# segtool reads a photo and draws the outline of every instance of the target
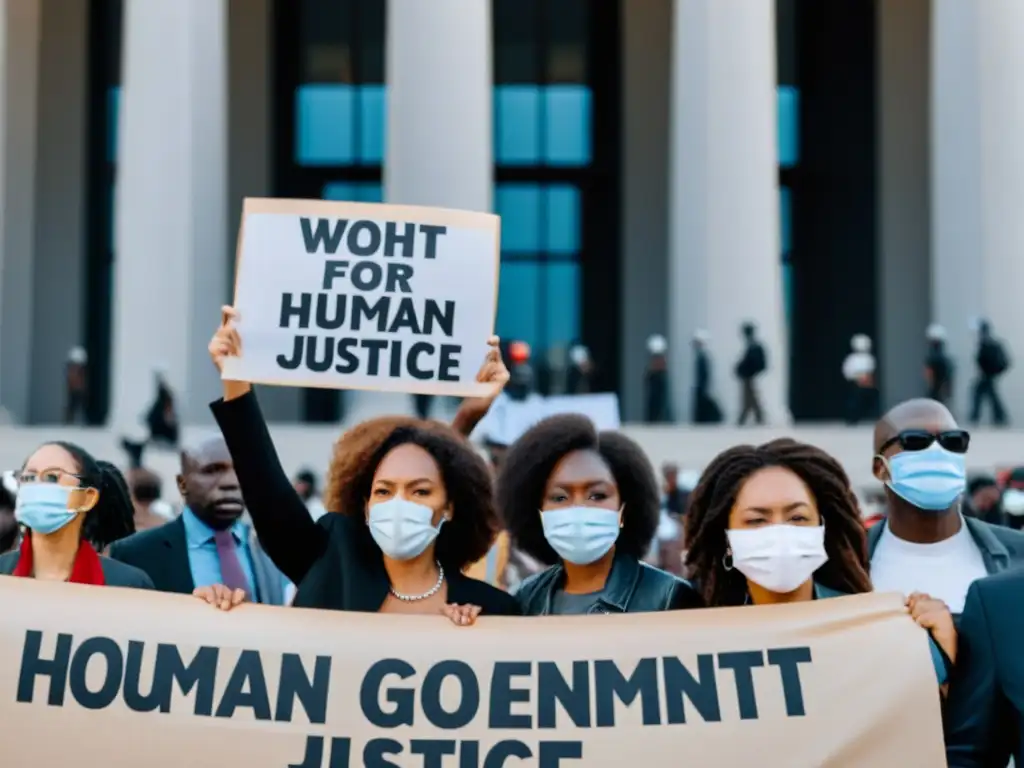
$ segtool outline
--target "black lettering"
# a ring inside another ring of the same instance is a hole
[[[305,247],[309,254],[316,253],[319,247],[323,244],[325,253],[334,254],[340,245],[348,222],[347,220],[336,220],[332,233],[330,220],[318,218],[315,233],[312,229],[311,220],[302,216],[300,221]]]
[[[423,326],[423,334],[433,335],[435,323],[447,337],[452,337],[454,330],[455,301],[444,301],[443,311],[437,300],[426,299]]]
[[[666,707],[666,719],[669,724],[686,724],[685,702],[688,698],[705,722],[721,722],[721,715],[717,687],[715,660],[712,654],[701,654],[697,656],[698,676],[695,678],[687,667],[677,657],[667,657],[663,658]]]
[[[790,717],[802,717],[806,715],[799,669],[799,664],[813,662],[810,647],[791,647],[793,648],[769,649],[767,653],[768,664],[778,666],[782,684],[787,714]]]
[[[255,720],[271,720],[271,711],[266,681],[259,652],[252,650],[243,650],[237,661],[215,714],[219,718],[232,718],[238,708],[252,708]]]
[[[764,657],[762,651],[739,651],[718,653],[718,668],[723,669],[731,669],[734,675],[740,718],[745,720],[758,718],[758,711],[752,673],[753,668],[764,666]]]
[[[393,340],[390,345],[390,356],[389,375],[392,377],[400,377],[402,374],[402,342],[399,340]]]
[[[371,306],[366,298],[360,295],[352,296],[350,325],[353,331],[357,331],[361,329],[363,318],[369,324],[376,320],[376,330],[382,332],[386,330],[391,298],[387,296],[381,297]]]
[[[380,249],[382,235],[379,227],[375,222],[367,220],[359,220],[352,224],[347,236],[347,246],[350,253],[356,256],[371,256]],[[364,231],[370,236],[365,244],[360,244],[360,237]]]
[[[276,357],[276,361],[279,367],[289,370],[295,370],[302,364],[305,338],[303,335],[296,335],[291,358],[286,357],[284,354],[280,354]]]
[[[327,768],[350,768],[351,739],[344,737],[333,737],[331,741],[331,749],[330,762]],[[312,768],[319,768],[319,763],[312,765]]]
[[[322,286],[323,291],[329,291],[333,289],[334,278],[344,278],[349,264],[347,261],[333,261],[329,260],[324,262],[324,276]]]
[[[317,295],[316,310],[316,327],[327,330],[336,330],[344,324],[346,315],[347,296],[343,294],[337,294],[333,295],[321,293]],[[333,317],[328,316],[332,297],[334,305]]]
[[[378,375],[379,371],[380,358],[380,354],[388,345],[387,340],[365,339],[361,341],[361,346],[368,351],[367,368],[367,374],[373,376]]]
[[[397,290],[403,293],[411,293],[412,289],[410,283],[415,271],[411,265],[399,263],[387,263],[387,273],[385,290],[390,293]]]
[[[367,291],[371,291],[379,287],[383,279],[383,269],[380,263],[373,261],[363,261],[356,264],[351,273],[351,281],[354,287],[360,290]]]
[[[475,740],[460,741],[459,758],[459,768],[479,768],[479,742]]]
[[[504,740],[494,745],[489,751],[484,759],[483,768],[503,768],[507,759],[513,757],[523,760],[528,759],[532,757],[532,752],[526,744],[517,740]]]
[[[359,363],[359,359],[351,350],[358,347],[358,340],[351,338],[343,338],[338,341],[337,350],[337,356],[339,361],[335,367],[336,372],[344,374],[350,374],[358,370]]]
[[[367,742],[363,751],[363,762],[364,768],[401,768],[401,766],[386,759],[386,755],[399,755],[404,751],[401,743],[393,739],[377,738]]]
[[[409,297],[404,297],[399,300],[399,305],[389,328],[388,329],[389,333],[394,333],[400,330],[408,329],[414,334],[419,335],[423,332],[416,314],[415,305],[413,299]]]
[[[296,316],[299,320],[297,328],[304,329],[309,327],[312,302],[312,293],[303,293],[299,295],[299,306],[294,305],[294,295],[287,291],[282,296],[279,324],[279,328],[291,328],[291,319]]]
[[[48,706],[63,706],[68,672],[71,657],[72,635],[63,633],[58,634],[53,659],[41,659],[40,655],[43,632],[29,629],[26,634],[21,661],[16,699],[20,703],[33,703],[36,677],[50,677],[50,682],[47,702]]]
[[[177,646],[170,644],[157,644],[152,683],[148,694],[141,693],[141,669],[145,645],[138,641],[129,641],[126,659],[123,692],[125,704],[130,710],[143,713],[158,710],[163,713],[171,712],[172,695],[175,683],[185,697],[197,686],[193,713],[198,716],[210,716],[212,712],[218,657],[218,648],[206,646],[201,647],[186,666]]]
[[[459,365],[459,361],[457,356],[461,353],[461,345],[446,345],[442,344],[440,348],[440,361],[438,371],[438,381],[444,381],[455,382],[459,381],[458,369]]]
[[[306,338],[306,351],[305,362],[308,369],[315,372],[326,372],[332,367],[334,356],[334,344],[332,339],[326,338],[323,339],[323,359],[317,359],[317,350],[319,338],[316,336],[311,335]]]
[[[444,756],[456,755],[456,740],[413,739],[410,744],[410,754],[423,755],[423,768],[443,768]]]
[[[402,225],[403,229],[402,234],[398,233],[398,224],[394,222],[387,222],[385,226],[384,248],[383,255],[387,257],[393,257],[397,246],[401,246],[402,256],[406,258],[413,258],[416,228],[414,223],[406,223]]]
[[[316,656],[312,678],[308,674],[299,655],[286,652],[282,659],[281,672],[274,718],[276,722],[292,722],[295,700],[299,701],[309,722],[313,724],[325,724],[330,680],[331,656]]]
[[[429,368],[420,368],[419,357],[424,354],[431,355],[435,352],[434,345],[428,342],[415,342],[409,349],[407,360],[407,369],[411,376],[419,380],[429,380],[434,378],[434,371]]]
[[[360,689],[360,706],[364,716],[370,724],[380,728],[393,728],[403,725],[413,726],[415,707],[415,694],[412,688],[388,688],[386,695],[387,701],[395,706],[390,712],[384,712],[380,706],[380,690],[385,677],[389,675],[396,675],[402,680],[407,679],[415,674],[415,669],[407,662],[397,659],[384,659],[373,664],[364,676]]]
[[[642,721],[644,726],[660,724],[660,708],[656,658],[644,658],[639,661],[632,675],[628,679],[623,676],[613,660],[599,660],[594,662],[595,693],[596,703],[596,726],[601,727],[613,727],[615,723],[615,698],[628,707],[639,695],[641,699]]]
[[[582,741],[541,741],[539,745],[539,753],[538,768],[561,768],[560,760],[582,759]]]
[[[447,230],[446,226],[420,224],[419,231],[427,235],[424,257],[427,259],[432,259],[436,258],[436,243],[438,236],[446,234]]]
[[[530,698],[530,691],[525,688],[511,688],[512,677],[529,677],[532,667],[531,662],[520,661],[516,662],[495,662],[491,680],[488,728],[514,729],[519,728],[528,729],[532,727],[532,717],[528,714],[512,714],[512,703],[527,703]]]
[[[442,729],[456,729],[464,727],[472,721],[478,711],[480,703],[480,690],[476,677],[471,667],[463,661],[448,660],[434,664],[428,671],[424,678],[421,691],[421,704],[426,718],[436,727]],[[460,687],[459,705],[454,712],[447,712],[443,707],[441,700],[441,688],[447,676],[455,677],[459,681]]]
[[[321,768],[324,750],[323,737],[319,736],[308,736],[302,762],[295,764],[289,764],[287,768]],[[329,768],[349,768],[348,759],[348,739],[332,738]],[[345,758],[345,762],[337,762],[338,751],[336,749],[338,742],[347,742],[341,747]]]
[[[556,728],[556,703],[559,703],[576,727],[587,728],[591,727],[590,703],[590,684],[588,664],[584,661],[573,661],[572,666],[572,686],[568,684],[557,665],[552,662],[539,662],[538,667],[538,715],[537,719],[539,728]]]
[[[120,690],[124,667],[124,657],[118,644],[113,639],[102,637],[93,637],[82,642],[73,655],[68,676],[68,686],[76,702],[85,709],[98,710],[108,707],[117,697]],[[94,656],[101,656],[104,661],[104,679],[98,690],[90,691],[87,680],[87,671],[89,663]]]

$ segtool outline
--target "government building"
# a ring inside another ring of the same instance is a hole
[[[79,344],[89,352],[88,421],[122,427],[135,424],[154,393],[154,369],[165,370],[186,424],[208,421],[207,403],[219,390],[205,347],[232,292],[235,244],[243,197],[268,196],[392,202],[495,211],[503,218],[497,333],[531,343],[535,359],[557,373],[571,343],[586,343],[596,363],[595,389],[620,393],[624,419],[641,415],[647,336],[666,335],[675,411],[684,421],[689,413],[693,331],[709,331],[716,390],[729,419],[735,418],[740,392],[731,372],[741,352],[740,323],[755,321],[771,358],[761,388],[771,420],[836,420],[847,397],[840,370],[853,333],[874,338],[884,404],[921,393],[926,326],[935,321],[947,327],[962,408],[974,372],[971,317],[987,317],[1012,354],[1024,355],[1024,214],[1024,2],[1018,0],[28,0],[2,0],[3,140],[0,144],[0,404],[14,424],[54,423],[63,417],[67,353]],[[367,395],[275,389],[261,395],[269,419],[283,422],[336,421]],[[1011,411],[1024,403],[1024,371],[1018,366],[1001,385]],[[559,378],[552,373],[541,384],[555,392]]]

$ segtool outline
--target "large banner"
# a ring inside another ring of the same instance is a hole
[[[247,606],[225,614],[190,597],[0,578],[0,723],[3,735],[0,757],[4,766],[96,765],[111,768],[333,768],[399,766],[441,768],[681,766],[933,768],[944,765],[939,696],[924,633],[909,619],[896,595],[867,595],[780,607],[725,609],[638,615],[482,619],[473,627],[457,627],[441,617],[402,617]]]

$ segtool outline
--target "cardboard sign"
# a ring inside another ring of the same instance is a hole
[[[866,595],[785,606],[571,617],[481,619],[473,627],[457,627],[442,617],[411,617],[244,606],[226,614],[188,596],[0,578],[0,721],[4,728],[3,765],[26,766],[102,765],[106,768],[340,768],[378,766],[485,768],[522,765],[549,768],[700,765],[704,766],[928,768],[944,764],[939,697],[925,633],[908,617],[898,595]]]
[[[473,396],[487,391],[475,381],[495,319],[499,250],[499,219],[495,215],[418,207],[303,200],[245,199],[239,239],[234,307],[238,310],[242,355],[225,363],[223,378],[278,385]]]

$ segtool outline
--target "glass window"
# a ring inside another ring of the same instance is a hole
[[[792,227],[792,211],[791,207],[792,203],[791,189],[783,185],[779,190],[780,214],[780,236],[783,261],[788,260],[789,253],[791,249]]]
[[[522,255],[533,255],[541,251],[543,247],[541,233],[541,185],[534,183],[509,183],[497,186],[495,193],[495,210],[501,218],[501,249],[503,253]]]
[[[566,347],[580,337],[580,265],[574,261],[550,263],[544,265],[546,282],[545,291],[545,313],[547,322],[543,341],[546,347]]]
[[[590,91],[587,87],[571,85],[545,87],[545,161],[552,165],[566,165],[570,166],[587,165],[590,161],[590,139],[591,117]]]
[[[555,184],[546,189],[546,236],[545,249],[551,254],[576,256],[580,249],[581,211],[580,193],[578,187],[567,184]]]
[[[535,85],[504,85],[495,87],[494,102],[495,145],[496,162],[501,165],[535,165],[540,163],[541,157],[540,123],[541,89]]]
[[[778,159],[779,165],[785,168],[795,166],[799,160],[799,90],[791,86],[778,86],[777,93],[778,143]]]
[[[107,94],[107,112],[106,116],[107,136],[107,161],[115,164],[117,160],[118,144],[120,100],[121,92],[120,86],[109,87]]]
[[[379,203],[383,202],[383,191],[382,184],[378,182],[357,182],[339,181],[326,184],[322,190],[321,197],[326,200],[354,202]]]
[[[353,115],[354,87],[345,85],[326,85],[317,84],[298,87],[296,93],[296,161],[303,165],[320,166],[352,165],[354,157]]]
[[[533,261],[507,261],[503,260],[500,267],[500,287],[497,317],[497,334],[504,339],[525,341],[535,348],[539,349],[539,274],[540,264]]]
[[[358,162],[365,165],[379,165],[383,163],[386,119],[385,98],[385,87],[378,85],[367,85],[359,88],[359,151]]]

